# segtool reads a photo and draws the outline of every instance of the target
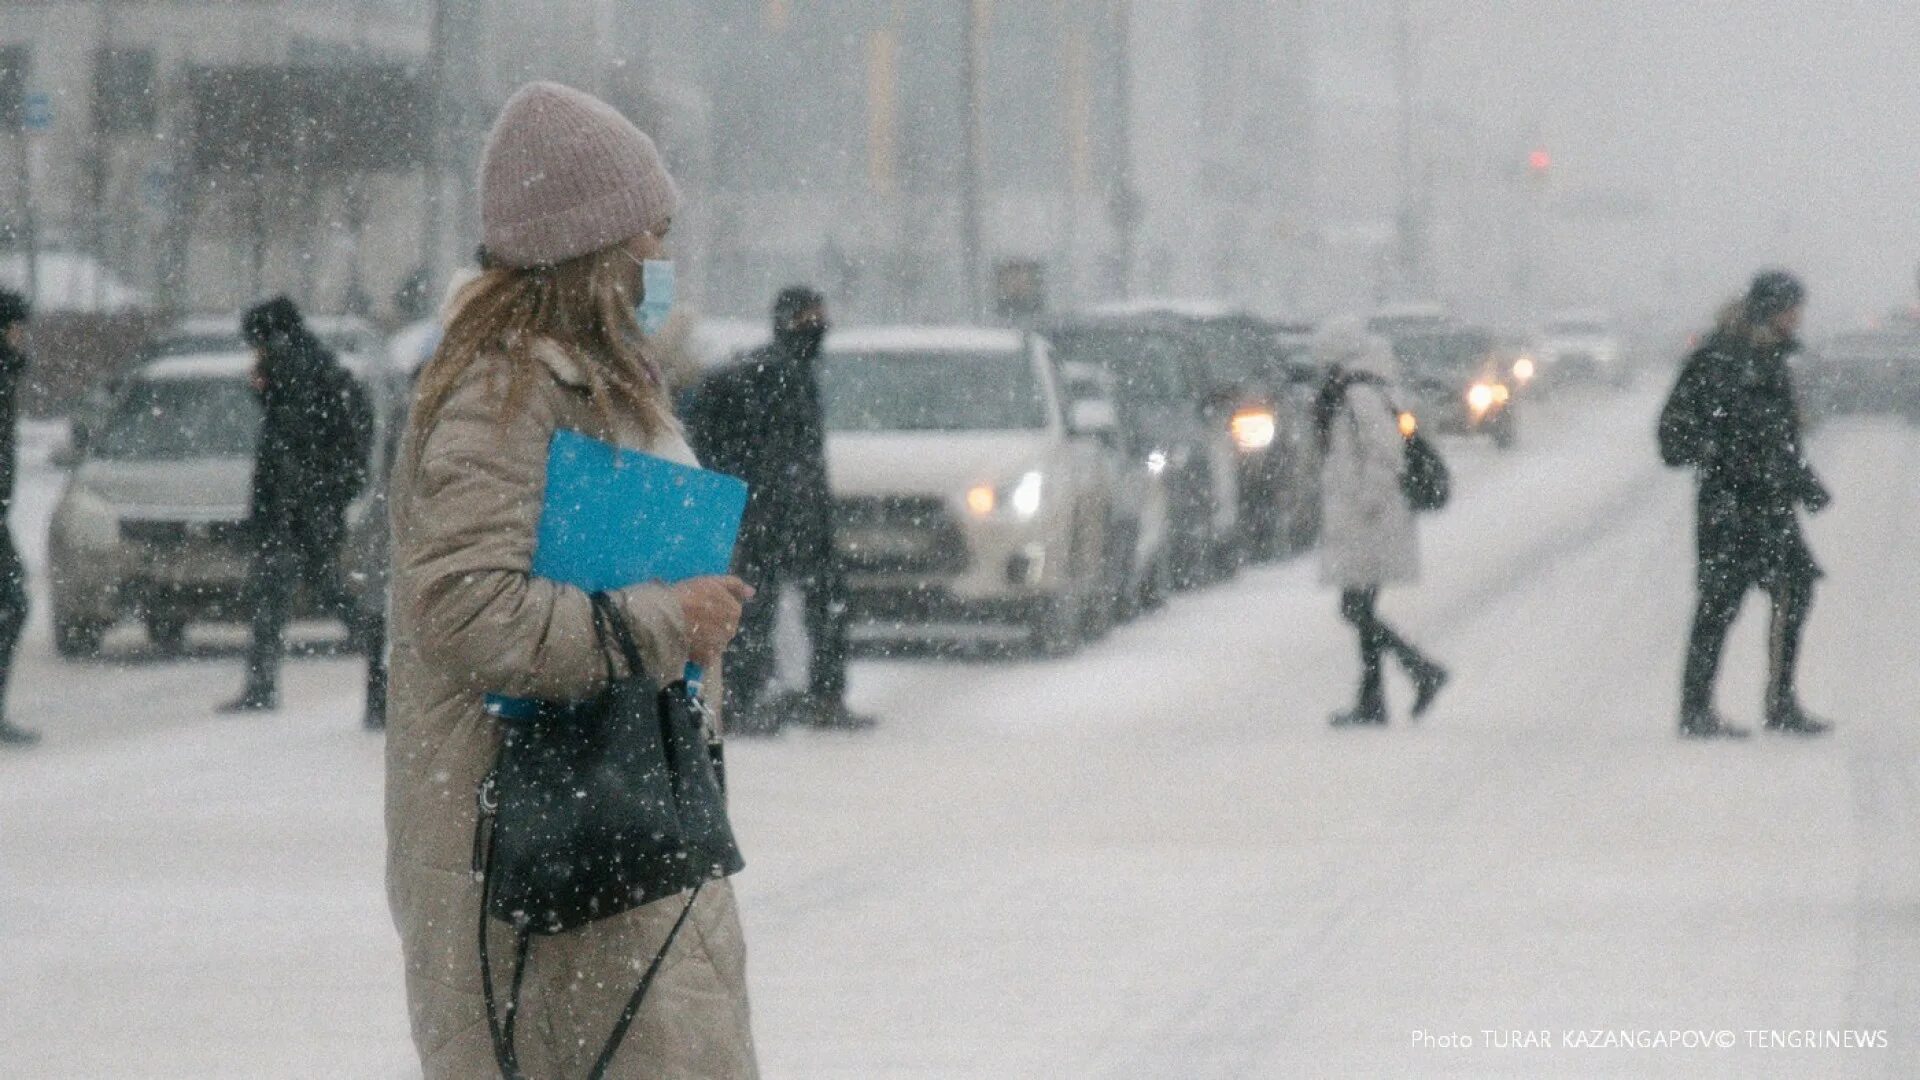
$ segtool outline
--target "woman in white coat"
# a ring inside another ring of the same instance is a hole
[[[1377,615],[1376,604],[1382,587],[1416,583],[1420,570],[1415,518],[1401,488],[1407,452],[1394,393],[1395,365],[1390,347],[1356,320],[1335,320],[1322,329],[1314,341],[1314,359],[1328,373],[1314,410],[1323,458],[1322,580],[1341,590],[1341,614],[1358,632],[1362,677],[1355,707],[1334,717],[1335,726],[1386,724],[1388,716],[1383,683],[1383,661],[1388,655],[1398,659],[1417,689],[1413,716],[1427,712],[1449,675],[1411,645]]]

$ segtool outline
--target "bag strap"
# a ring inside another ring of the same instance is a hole
[[[514,972],[504,1014],[497,1003],[490,955],[488,907],[491,895],[494,847],[493,830],[489,829],[484,851],[478,922],[478,942],[480,974],[490,1040],[503,1080],[527,1080],[518,1063],[513,1030],[517,1016],[526,962],[530,950],[531,928],[525,925],[516,928]],[[485,816],[476,825],[476,830],[489,827]]]
[[[591,593],[596,632],[603,646],[613,646],[628,665],[629,674],[636,677],[645,673],[646,666],[627,620],[609,594],[602,592]]]
[[[620,1046],[637,1016],[646,995],[663,964],[668,951],[689,919],[703,886],[697,884],[691,891],[685,904],[660,948],[656,953],[631,996],[593,1068],[589,1075],[589,1080],[603,1080]]]
[[[514,969],[504,1010],[498,1007],[490,958],[488,905],[491,896],[493,843],[491,832],[486,844],[478,929],[479,963],[490,1039],[503,1080],[529,1080],[518,1064],[514,1028],[518,1015],[523,983],[532,937],[530,923],[516,927]],[[703,886],[697,885],[690,891],[685,904],[625,1005],[589,1075],[589,1080],[602,1080],[643,1005],[644,1000],[667,955],[688,920]]]

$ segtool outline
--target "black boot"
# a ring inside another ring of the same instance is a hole
[[[808,700],[805,714],[811,725],[819,729],[839,731],[866,731],[877,727],[878,719],[868,714],[858,713],[848,708],[843,701],[822,699],[815,697]]]
[[[1424,715],[1431,707],[1434,701],[1450,679],[1450,675],[1446,669],[1430,661],[1423,660],[1410,667],[1410,674],[1415,684],[1416,696],[1412,709],[1412,716],[1417,719]]]
[[[0,745],[25,747],[37,744],[41,737],[38,732],[20,727],[5,719],[0,719]]]
[[[1776,733],[1809,736],[1825,735],[1832,730],[1833,724],[1812,717],[1795,701],[1785,701],[1770,707],[1764,730]]]
[[[279,706],[277,688],[258,684],[250,684],[239,697],[219,707],[218,712],[227,715],[247,714],[276,711]]]
[[[1771,620],[1766,730],[1770,732],[1811,736],[1823,735],[1831,731],[1832,725],[1809,716],[1799,704],[1797,690],[1797,661],[1811,597],[1811,589],[1803,584],[1780,590],[1775,596]]]
[[[1350,711],[1338,713],[1330,720],[1333,727],[1385,726],[1388,722],[1388,717],[1383,703],[1378,702],[1368,703],[1363,702]]]
[[[1725,723],[1710,707],[1690,707],[1683,710],[1679,728],[1681,736],[1685,738],[1708,739],[1722,738],[1741,739],[1750,737],[1751,731]]]
[[[743,737],[771,737],[779,734],[787,716],[777,700],[770,700],[766,694],[749,697],[734,695],[730,696],[723,719],[726,733]]]
[[[1377,678],[1363,680],[1362,688],[1355,706],[1352,710],[1336,714],[1331,721],[1333,727],[1385,726],[1389,719],[1383,690]]]

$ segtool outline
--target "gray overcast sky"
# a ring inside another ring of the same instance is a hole
[[[1585,3],[1414,0],[1423,43],[1422,100],[1483,121],[1500,147],[1488,152],[1518,157],[1535,128],[1555,154],[1557,193],[1646,191],[1658,212],[1630,228],[1560,224],[1548,245],[1564,256],[1603,265],[1641,262],[1648,292],[1672,292],[1696,306],[1735,289],[1745,272],[1764,260],[1788,263],[1809,276],[1823,323],[1858,318],[1913,299],[1920,240],[1920,4],[1890,0],[1812,3],[1783,0],[1609,0]],[[1376,212],[1392,198],[1392,3],[1323,3],[1319,13],[1323,130],[1373,135],[1326,151],[1327,190],[1352,192],[1333,214]],[[1378,184],[1346,184],[1354,172],[1381,178]]]

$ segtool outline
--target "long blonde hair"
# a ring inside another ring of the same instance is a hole
[[[458,291],[448,308],[452,313],[441,342],[418,380],[413,425],[416,452],[452,394],[479,359],[502,352],[510,358],[509,375],[500,404],[502,417],[511,415],[523,404],[541,363],[531,352],[544,339],[567,351],[588,372],[594,405],[609,424],[616,403],[637,415],[649,438],[674,427],[671,410],[644,347],[634,312],[633,271],[627,253],[617,246],[548,267],[528,268],[491,267]]]

